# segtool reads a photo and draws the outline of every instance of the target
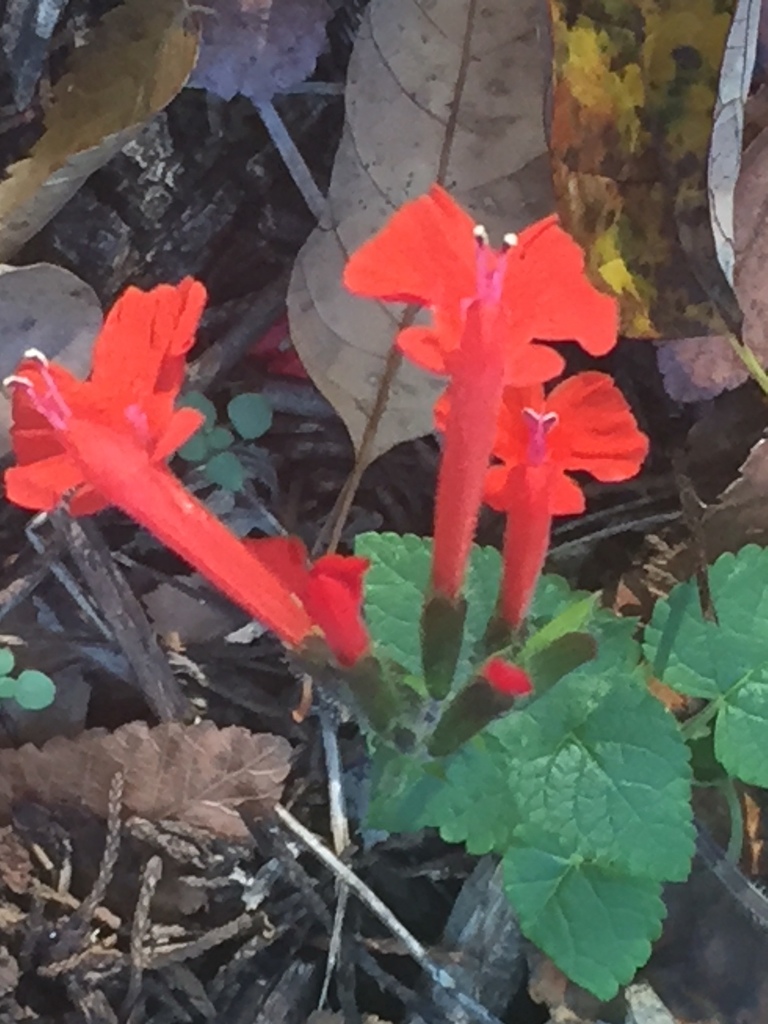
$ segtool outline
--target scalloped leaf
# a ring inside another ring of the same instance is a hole
[[[736,554],[725,553],[709,569],[709,587],[718,622],[707,621],[702,614],[695,582],[691,581],[677,585],[666,600],[657,602],[652,618],[645,631],[644,650],[657,676],[678,692],[712,701],[711,711],[716,717],[714,728],[715,755],[729,774],[756,785],[768,786],[768,760],[764,754],[768,733],[768,635],[764,627],[768,610],[768,550],[749,544]]]

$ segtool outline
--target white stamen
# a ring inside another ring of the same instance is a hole
[[[504,235],[503,240],[503,245],[504,249],[509,249],[515,247],[519,244],[519,237],[515,232],[511,232]]]
[[[39,350],[34,348],[30,348],[24,352],[24,358],[37,361],[47,367],[50,364],[47,356]]]
[[[17,385],[32,389],[33,387],[32,381],[23,376],[17,375],[10,375],[2,380],[3,387],[9,387],[13,385]]]
[[[484,246],[489,245],[489,236],[487,231],[483,225],[476,225],[473,230],[473,235],[477,243]]]

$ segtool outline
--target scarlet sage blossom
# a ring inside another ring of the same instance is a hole
[[[25,508],[48,510],[64,498],[71,487],[79,488],[72,501],[78,515],[112,504],[147,529],[242,608],[274,631],[287,645],[298,649],[314,635],[322,637],[321,628],[292,586],[294,577],[282,576],[259,557],[258,541],[246,546],[186,490],[162,461],[199,424],[199,416],[172,411],[184,370],[183,353],[188,350],[205,294],[202,286],[190,281],[174,289],[164,285],[148,294],[153,300],[149,324],[124,315],[126,308],[145,308],[146,293],[128,294],[131,303],[121,300],[107,321],[110,345],[129,350],[121,356],[108,350],[102,337],[97,341],[94,371],[87,382],[81,382],[37,353],[25,359],[7,383],[13,390],[13,444],[24,464],[6,472],[7,498]],[[195,296],[196,314],[190,314],[189,296]],[[128,370],[136,370],[133,382],[123,379]],[[324,637],[331,650],[336,637]],[[144,363],[135,349],[143,347]]]
[[[516,629],[524,620],[547,553],[553,516],[577,514],[585,510],[584,494],[569,473],[583,470],[602,482],[626,481],[638,472],[648,452],[648,439],[639,429],[624,397],[607,374],[588,372],[570,378],[559,384],[545,397],[543,385],[505,390],[494,453],[500,463],[487,470],[485,500],[494,508],[507,514],[500,612],[503,619]]]
[[[584,275],[583,253],[552,216],[536,223],[518,234],[507,236],[500,252],[489,248],[484,230],[437,184],[427,194],[401,207],[375,236],[350,257],[343,280],[351,292],[380,299],[418,304],[431,309],[433,325],[406,327],[396,341],[404,355],[423,368],[449,377],[448,389],[441,405],[444,447],[437,489],[432,574],[433,591],[453,602],[459,598],[476,523],[504,385],[539,384],[562,371],[563,357],[538,341],[577,340],[591,355],[603,355],[616,344],[617,310],[615,301],[595,290]]]
[[[205,286],[189,277],[176,286],[164,284],[145,292],[130,286],[111,309],[94,344],[92,370],[88,380],[82,382],[63,367],[51,363],[46,371],[48,382],[72,417],[86,416],[97,432],[102,427],[132,436],[145,450],[152,463],[162,463],[198,429],[204,417],[195,410],[173,408],[184,378],[187,351],[191,348],[206,299]],[[17,465],[6,472],[5,480],[8,499],[24,508],[49,511],[57,505],[64,494],[71,494],[70,512],[77,516],[101,511],[110,502],[95,490],[68,452],[65,443],[23,388],[14,390],[11,436]],[[42,369],[39,360],[23,360],[16,373],[39,380]]]
[[[262,561],[271,567],[280,578],[286,580],[313,619],[321,628],[330,647],[341,665],[347,667],[354,665],[370,652],[370,640],[362,617],[363,579],[370,562],[364,558],[334,554],[322,556],[311,565],[305,545],[297,537],[276,537],[247,542],[248,546],[254,545]]]

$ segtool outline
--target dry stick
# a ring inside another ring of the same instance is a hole
[[[327,549],[330,554],[337,549],[342,531],[364,471],[370,460],[370,454],[375,436],[388,402],[391,386],[402,361],[402,355],[394,345],[389,353],[379,385],[370,418],[367,423],[356,458],[355,464],[331,514],[332,525]],[[460,66],[446,124],[445,136],[438,163],[436,181],[442,185],[447,173],[455,131],[457,126],[460,104],[471,60],[471,42],[477,8],[477,0],[469,0],[466,27],[464,33]],[[416,307],[408,307],[400,321],[398,332],[412,323],[416,313]],[[317,554],[320,538],[312,554]]]
[[[337,722],[335,713],[322,706],[318,709],[328,780],[329,806],[332,835],[336,854],[340,855],[348,847],[350,842],[348,821],[344,804],[341,769],[341,761],[336,730]],[[322,1010],[327,998],[331,979],[340,952],[342,932],[349,893],[348,886],[340,880],[336,884],[337,900],[329,946],[324,979],[318,1003],[318,1010]]]
[[[434,982],[446,991],[465,1011],[483,1024],[502,1024],[499,1020],[472,997],[458,989],[456,981],[448,971],[434,963],[418,940],[408,931],[380,898],[317,837],[307,829],[281,804],[275,806],[275,815],[284,827],[302,841],[307,848],[353,892],[364,904],[401,942],[412,957]]]
[[[170,667],[145,616],[142,606],[115,565],[110,553],[95,524],[87,520],[75,520],[62,511],[57,510],[50,515],[53,526],[67,541],[72,556],[89,587],[96,596],[108,619],[113,625],[117,640],[148,703],[161,721],[183,720],[190,714],[190,705]]]

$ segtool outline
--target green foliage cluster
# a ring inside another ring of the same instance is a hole
[[[32,669],[25,669],[14,676],[15,660],[12,650],[3,647],[0,651],[0,699],[14,699],[24,710],[40,710],[50,706],[55,697],[55,684],[45,673]]]
[[[493,717],[463,744],[441,756],[431,756],[427,733],[457,694],[470,687],[488,653],[487,627],[498,591],[500,559],[496,550],[474,548],[467,579],[464,635],[450,692],[438,701],[423,676],[420,619],[430,570],[431,540],[368,533],[357,539],[356,552],[372,560],[366,581],[365,610],[377,657],[400,670],[390,674],[410,696],[402,702],[400,728],[368,735],[372,761],[372,792],[367,824],[390,831],[414,831],[432,825],[447,842],[463,843],[471,854],[496,853],[503,861],[506,890],[524,931],[576,983],[609,1000],[646,960],[664,922],[663,884],[687,878],[694,846],[691,795],[701,747],[713,751],[721,776],[768,786],[768,762],[763,753],[768,723],[768,551],[751,546],[734,555],[723,555],[711,569],[710,585],[717,621],[703,615],[695,582],[679,584],[657,607],[640,640],[637,623],[598,608],[593,596],[571,590],[559,576],[543,576],[535,598],[526,639],[512,659],[531,674],[535,693]],[[704,699],[703,710],[681,726],[647,688],[652,674],[679,692]],[[573,656],[585,634],[592,638],[590,657]],[[700,773],[712,779],[712,756]]]
[[[197,409],[204,415],[205,421],[189,441],[179,449],[178,454],[182,459],[199,465],[210,482],[226,490],[237,491],[241,489],[247,475],[241,461],[230,449],[236,440],[236,435],[245,440],[254,440],[264,435],[272,425],[272,408],[264,397],[257,393],[243,393],[231,399],[227,406],[228,425],[218,424],[215,405],[201,392],[190,392],[184,396],[183,405]]]

